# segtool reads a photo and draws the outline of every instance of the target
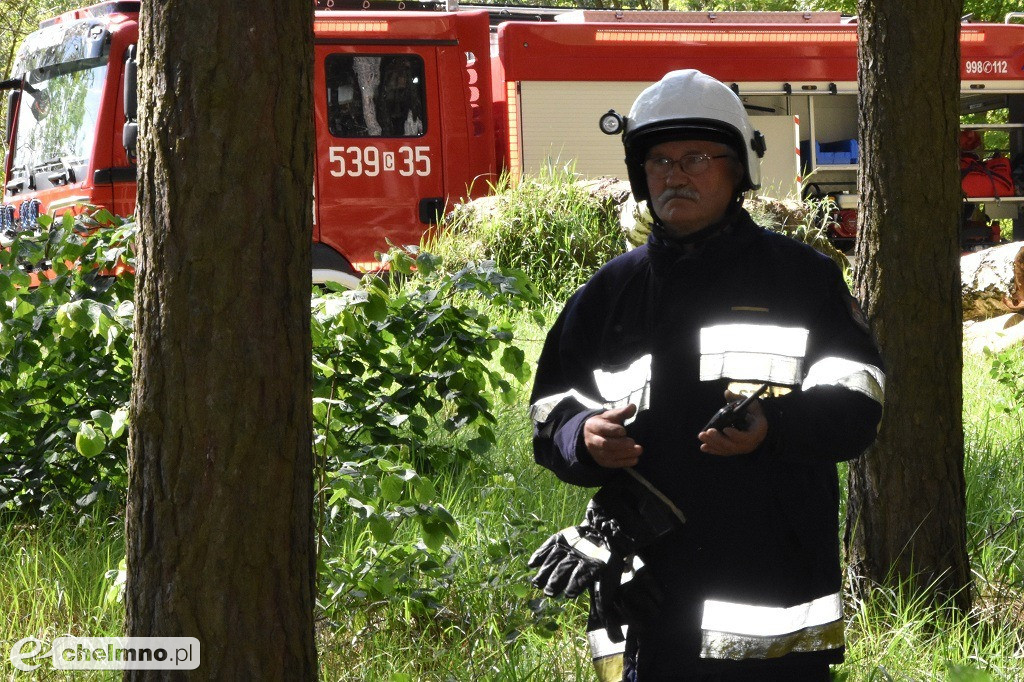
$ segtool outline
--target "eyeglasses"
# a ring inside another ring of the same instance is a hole
[[[678,159],[674,159],[663,157],[654,157],[644,160],[644,167],[646,172],[653,177],[660,178],[666,178],[677,165],[685,173],[692,176],[699,175],[707,171],[712,159],[727,158],[737,158],[731,154],[710,155],[701,153],[688,154]]]

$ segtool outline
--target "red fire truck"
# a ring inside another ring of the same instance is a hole
[[[533,174],[546,165],[571,163],[584,176],[623,174],[620,141],[601,133],[596,122],[609,108],[625,113],[640,90],[674,68],[698,68],[731,85],[743,99],[768,143],[761,193],[775,195],[830,194],[847,215],[857,207],[857,20],[836,13],[762,12],[684,13],[446,8],[436,3],[399,3],[414,10],[380,11],[378,2],[365,11],[337,10],[334,0],[318,0],[325,9],[315,13],[315,101],[316,150],[314,262],[315,278],[354,284],[360,274],[378,267],[373,254],[391,243],[415,243],[455,201],[484,194],[498,173]],[[139,2],[111,0],[49,19],[23,42],[8,82],[7,156],[0,234],[34,228],[37,215],[64,213],[83,203],[105,206],[120,215],[134,210],[135,63]],[[976,124],[979,160],[1000,153],[1019,165],[1024,159],[1024,26],[1019,12],[1002,24],[964,23],[961,30],[963,114],[997,113]],[[999,190],[974,192],[965,201],[983,208],[987,217],[1015,220],[1014,238],[1024,239],[1024,192]]]

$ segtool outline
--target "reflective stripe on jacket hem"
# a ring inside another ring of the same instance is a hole
[[[701,658],[729,659],[773,658],[796,652],[819,651],[840,648],[844,643],[844,628],[841,596],[837,593],[790,607],[768,607],[711,600],[705,601],[702,622]]]
[[[599,682],[622,682],[626,641],[615,643],[609,639],[606,629],[602,628],[587,632],[587,638],[591,650],[592,660],[597,678]],[[624,636],[628,627],[623,625],[622,629]]]

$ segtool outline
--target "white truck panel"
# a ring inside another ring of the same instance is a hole
[[[598,119],[611,108],[625,116],[639,93],[649,84],[644,82],[598,81],[525,81],[520,83],[520,125],[523,174],[537,174],[544,166],[574,163],[575,172],[587,177],[608,176],[626,178],[621,139],[619,135],[605,135],[598,127]],[[762,162],[762,184],[774,196],[784,197],[799,192],[796,180],[798,173],[796,151],[798,134],[792,115],[752,117],[753,123],[766,137],[768,151]]]

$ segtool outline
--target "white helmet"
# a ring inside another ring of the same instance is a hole
[[[760,159],[766,150],[763,135],[752,127],[741,100],[730,88],[719,81],[696,70],[689,69],[669,72],[658,82],[645,89],[637,98],[624,122],[614,111],[607,114],[601,120],[601,129],[610,134],[618,133],[624,126],[623,139],[628,173],[634,196],[638,201],[650,199],[643,165],[647,151],[652,147],[663,142],[684,139],[712,140],[725,144],[735,150],[744,169],[744,178],[736,192],[759,188],[760,184]]]

